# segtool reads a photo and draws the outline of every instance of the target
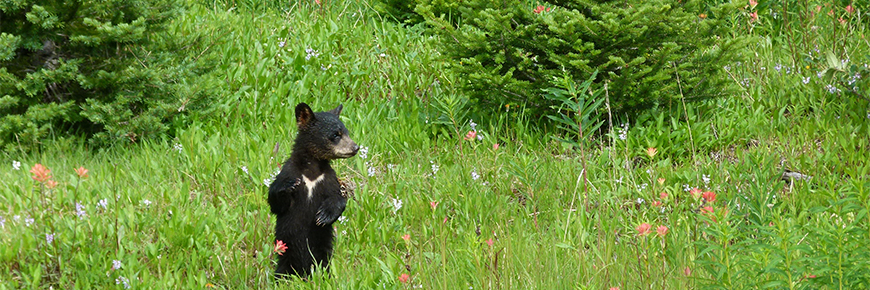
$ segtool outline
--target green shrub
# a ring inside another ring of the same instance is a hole
[[[182,9],[174,0],[82,1],[50,1],[37,5],[38,1],[0,1],[0,18],[3,22],[0,32],[0,136],[0,146],[6,151],[18,149],[29,150],[50,134],[85,134],[93,143],[104,144],[121,140],[132,142],[166,132],[172,127],[168,123],[189,112],[206,108],[214,88],[208,84],[207,66],[196,63],[195,57],[184,58],[186,50],[197,47],[193,43],[166,33],[172,18]]]
[[[608,83],[611,106],[616,111],[629,112],[664,104],[684,96],[689,100],[722,96],[727,87],[728,78],[723,74],[722,67],[737,58],[743,39],[729,35],[731,15],[740,12],[736,4],[703,5],[700,1],[548,1],[539,4],[520,0],[506,1],[477,0],[458,2],[456,7],[432,0],[417,0],[413,10],[425,18],[442,44],[442,52],[451,62],[449,68],[461,81],[460,86],[482,106],[500,106],[520,103],[544,112],[557,103],[544,97],[543,90],[551,86],[550,82],[566,73],[576,80],[586,80],[596,71],[600,71],[592,89],[598,90]],[[397,5],[393,10],[404,11],[407,7]]]

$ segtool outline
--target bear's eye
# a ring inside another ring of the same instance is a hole
[[[341,133],[339,132],[335,132],[332,137],[333,140],[339,140],[341,137]]]

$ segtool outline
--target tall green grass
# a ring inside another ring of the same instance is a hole
[[[481,113],[453,87],[428,39],[418,28],[397,26],[373,13],[366,2],[325,1],[263,8],[219,3],[205,7],[194,3],[175,24],[172,33],[201,35],[202,52],[221,55],[229,89],[219,116],[199,116],[172,139],[146,141],[135,146],[94,150],[72,139],[46,140],[43,150],[30,155],[2,156],[0,169],[0,288],[148,288],[290,288],[333,289],[396,288],[483,289],[513,288],[570,289],[640,289],[751,288],[854,289],[867,287],[868,208],[870,143],[866,100],[828,92],[813,63],[789,63],[793,50],[774,31],[758,35],[759,42],[748,54],[756,58],[728,67],[744,94],[629,118],[611,115],[612,131],[587,144],[585,169],[578,152],[552,138],[553,132],[515,106],[494,117]],[[273,221],[265,199],[267,184],[289,152],[296,129],[292,107],[306,101],[318,111],[344,103],[343,120],[367,154],[336,162],[340,176],[355,186],[355,194],[336,229],[337,236],[330,274],[320,271],[307,281],[274,282]],[[856,62],[870,50],[860,39],[865,27],[859,22],[850,27],[846,53]],[[49,168],[57,187],[50,188],[31,179],[30,168],[39,162]],[[811,180],[787,184],[780,179],[784,168],[812,176]],[[691,187],[717,194],[712,203],[690,192]],[[637,233],[643,223],[652,226],[650,235]],[[86,179],[75,174],[78,166],[89,169]],[[472,129],[483,139],[464,140]],[[774,69],[778,63],[791,68],[790,74]],[[660,225],[668,228],[664,236],[655,232]],[[813,40],[828,48],[827,38]],[[797,47],[807,53],[814,45]]]

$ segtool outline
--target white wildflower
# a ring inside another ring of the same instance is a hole
[[[12,161],[12,164],[13,170],[20,170],[21,163],[18,161]]]
[[[86,213],[84,209],[85,208],[80,202],[76,202],[75,207],[76,208],[75,213],[80,219],[83,219],[86,215]]]
[[[183,148],[182,144],[178,143],[175,143],[173,146],[173,150],[180,152],[184,149]]]
[[[367,159],[368,155],[367,155],[369,151],[369,147],[365,146],[361,146],[358,152],[358,156],[362,159]]]
[[[393,198],[395,199],[392,199],[393,212],[395,213],[400,209],[401,209],[403,203],[402,200]]]
[[[107,206],[107,199],[102,199],[98,202],[98,206],[103,208],[103,210],[106,210]]]
[[[116,284],[116,285],[121,284],[123,284],[123,287],[126,289],[130,289],[129,280],[126,278],[122,276],[120,276],[115,280]]]
[[[122,264],[120,260],[113,260],[112,263],[112,268],[113,270],[117,270],[121,268],[122,266]]]
[[[480,178],[480,176],[476,171],[472,171],[471,174],[473,180],[476,180]]]

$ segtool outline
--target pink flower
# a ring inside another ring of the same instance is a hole
[[[714,212],[714,208],[710,206],[705,206],[701,208],[701,212],[704,214],[711,214],[711,216]]]
[[[538,5],[533,11],[534,13],[539,14],[542,12],[546,11],[549,12],[551,8],[549,8],[542,6]]]
[[[658,236],[662,237],[666,235],[668,231],[668,229],[666,226],[662,225],[658,227],[656,231],[657,231]]]
[[[32,179],[40,183],[48,181],[51,177],[50,173],[52,172],[44,166],[38,163],[31,168],[30,172],[33,174]]]
[[[663,185],[664,184],[666,180],[663,178],[658,178],[657,181],[660,185]]]
[[[663,199],[667,199],[668,195],[666,192],[661,192],[660,194],[660,198]]]
[[[618,287],[613,287],[609,288],[609,290],[620,290],[620,288]]]
[[[58,184],[56,181],[52,180],[48,180],[46,183],[47,188],[51,189],[55,188]]]
[[[653,200],[652,205],[656,207],[660,207],[662,206],[662,202],[660,201],[654,201]]]
[[[498,143],[494,143],[492,147],[494,149],[492,150],[496,150],[498,149],[500,145]]]
[[[755,12],[750,13],[750,22],[754,22],[758,20],[758,18],[757,11],[753,11]]]
[[[464,138],[464,140],[475,140],[477,135],[476,131],[469,131]]]
[[[758,2],[755,0],[749,0],[750,8],[753,8],[757,6]]]
[[[494,242],[493,241],[491,237],[490,239],[486,240],[487,245],[491,247],[492,246]]]
[[[406,234],[402,236],[402,239],[406,241],[410,241],[410,234]]]
[[[653,147],[649,147],[646,151],[646,154],[651,158],[653,158],[657,153],[657,149]]]
[[[706,202],[711,203],[715,202],[716,198],[716,194],[715,193],[711,191],[707,191],[702,194],[703,199],[707,200],[706,201]]]
[[[280,240],[277,240],[276,243],[274,250],[274,252],[278,253],[279,255],[283,255],[283,254],[287,249],[288,248],[284,242]]]
[[[843,25],[847,23],[847,20],[846,20],[842,18],[838,18],[838,21],[841,22],[839,23]]]
[[[814,275],[810,274],[812,275],[808,275],[807,278],[812,279],[816,278],[818,276]]]
[[[637,227],[636,228],[638,235],[643,236],[644,236],[650,233],[651,231],[651,225],[647,223],[643,223]]]
[[[405,283],[409,282],[410,278],[409,274],[405,273],[404,273],[399,276],[399,280],[400,282]]]
[[[827,14],[830,16],[833,16],[834,14],[834,10],[832,9],[831,8]]]
[[[698,188],[694,188],[690,190],[690,195],[691,193],[692,197],[696,199],[699,198],[702,191]]]
[[[851,14],[855,12],[855,9],[851,4],[847,6],[846,5],[845,9],[847,12],[847,13]]]
[[[432,210],[435,210],[436,209],[439,203],[440,202],[435,201],[431,201],[430,203],[430,208],[431,206]]]
[[[687,265],[683,271],[684,276],[690,276],[692,272],[692,271]]]
[[[78,178],[87,178],[88,176],[88,170],[83,167],[78,167],[80,168],[75,169],[76,174],[80,177]]]

